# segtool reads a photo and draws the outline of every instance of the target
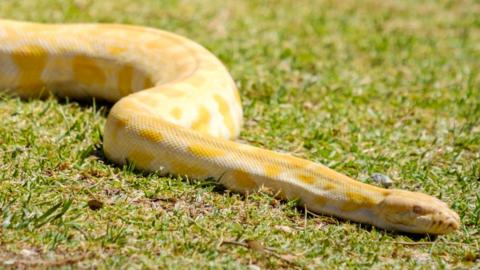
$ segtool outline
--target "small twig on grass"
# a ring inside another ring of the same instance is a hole
[[[389,241],[385,243],[387,243],[403,245],[410,245],[414,246],[419,245],[424,245],[443,244],[451,245],[464,246],[471,246],[469,245],[464,243],[448,242],[442,242],[424,241],[415,242],[397,241]]]
[[[265,247],[259,242],[254,240],[249,240],[245,243],[236,241],[223,240],[220,244],[220,246],[225,244],[241,246],[249,249],[257,251],[262,252],[269,255],[281,260],[287,263],[294,265],[298,267],[299,266],[293,259],[294,255],[290,255],[290,254],[283,255],[276,253],[273,249]]]
[[[34,266],[51,267],[58,267],[68,265],[72,265],[84,260],[92,255],[91,253],[87,253],[73,258],[66,258],[58,260],[33,260],[29,261],[25,260],[15,260],[14,264],[19,265],[27,266],[30,267]]]

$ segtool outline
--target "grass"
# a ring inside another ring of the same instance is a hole
[[[458,232],[441,237],[403,235],[328,217],[310,215],[295,207],[294,202],[280,202],[265,193],[242,196],[223,189],[212,183],[142,174],[128,166],[118,167],[104,159],[101,150],[101,135],[109,106],[53,99],[24,101],[17,98],[2,96],[0,103],[0,258],[0,268],[154,268],[300,268],[413,268],[418,269],[479,267],[480,255],[480,4],[476,1],[307,1],[184,1],[2,0],[0,4],[0,17],[45,22],[117,22],[152,26],[183,34],[203,44],[222,59],[233,75],[242,93],[246,122],[241,139],[263,147],[285,151],[323,163],[362,181],[371,183],[370,175],[378,171],[394,179],[394,187],[425,192],[448,202],[461,216],[462,226]]]

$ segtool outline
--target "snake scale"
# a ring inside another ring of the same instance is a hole
[[[0,20],[0,88],[24,98],[38,97],[46,94],[41,89],[48,89],[58,96],[104,99],[114,104],[107,118],[103,139],[104,153],[108,159],[118,164],[132,161],[138,169],[164,174],[185,175],[197,179],[214,178],[231,191],[249,193],[265,187],[282,199],[295,199],[311,211],[369,224],[385,229],[416,233],[444,234],[459,229],[460,217],[439,199],[420,193],[393,189],[385,189],[359,182],[317,163],[233,141],[238,136],[242,122],[242,109],[238,91],[228,71],[216,57],[200,45],[176,34],[146,27],[112,24],[44,24],[6,20]]]

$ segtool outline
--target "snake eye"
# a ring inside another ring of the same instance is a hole
[[[420,215],[425,213],[424,207],[423,209],[422,207],[418,205],[414,205],[413,208],[413,212],[416,214],[420,214]]]

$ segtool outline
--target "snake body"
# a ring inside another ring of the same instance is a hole
[[[385,189],[359,182],[318,163],[232,141],[239,135],[242,122],[242,109],[239,95],[234,82],[223,64],[212,54],[197,43],[172,33],[144,27],[110,24],[42,24],[4,20],[0,20],[0,88],[20,96],[30,98],[44,95],[43,89],[49,89],[56,95],[77,98],[95,97],[115,103],[108,115],[103,138],[104,152],[107,158],[116,163],[133,162],[137,168],[162,174],[186,175],[196,179],[213,178],[229,189],[246,194],[266,187],[282,199],[296,199],[310,211],[331,215],[358,222],[371,224],[384,229],[418,233],[444,234],[458,229],[460,225],[459,216],[443,202],[425,194],[403,190]]]

